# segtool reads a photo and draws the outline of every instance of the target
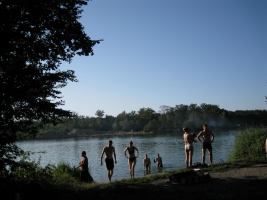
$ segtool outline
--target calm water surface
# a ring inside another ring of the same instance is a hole
[[[117,180],[125,178],[129,178],[128,164],[123,151],[128,144],[130,140],[133,140],[134,144],[139,150],[139,157],[137,158],[136,171],[136,177],[144,176],[143,163],[143,157],[146,152],[151,159],[152,163],[152,173],[157,173],[156,164],[153,163],[153,160],[159,152],[163,160],[164,170],[168,171],[184,167],[184,146],[182,136],[174,135],[161,135],[159,136],[130,136],[106,138],[101,137],[97,138],[62,139],[58,140],[45,140],[23,141],[17,143],[17,145],[26,151],[36,152],[30,156],[32,159],[37,161],[39,160],[42,166],[46,166],[48,164],[56,164],[62,161],[68,163],[72,166],[78,166],[81,151],[86,150],[89,161],[89,167],[91,174],[96,182],[103,182],[107,181],[107,174],[103,158],[103,166],[100,165],[100,159],[103,146],[108,144],[108,139],[112,139],[114,147],[115,147],[117,156],[117,163],[115,166],[114,171],[113,180]],[[233,146],[237,132],[230,131],[214,135],[215,139],[213,145],[214,163],[220,162],[226,160]],[[193,162],[201,162],[201,145],[199,142],[194,145],[194,151]]]

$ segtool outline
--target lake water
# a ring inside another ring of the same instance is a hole
[[[108,137],[87,138],[71,139],[49,140],[44,140],[22,141],[18,142],[17,145],[26,151],[36,152],[30,156],[32,159],[37,161],[39,160],[42,166],[46,166],[48,164],[56,164],[62,161],[68,163],[72,166],[77,166],[80,158],[80,154],[83,150],[86,151],[88,156],[90,173],[96,182],[107,182],[107,174],[103,158],[103,166],[100,165],[100,159],[102,150],[105,144],[106,146],[109,139],[113,139],[113,144],[116,150],[118,164],[115,164],[113,180],[119,180],[125,178],[129,178],[128,164],[123,151],[128,144],[130,140],[133,140],[134,145],[139,149],[139,156],[137,159],[136,169],[135,171],[136,177],[144,176],[143,161],[144,154],[147,153],[152,162],[152,173],[157,173],[156,165],[153,160],[159,152],[163,160],[164,170],[167,171],[185,167],[184,160],[184,146],[182,136],[174,135],[159,135],[157,136],[129,136],[106,138]],[[232,150],[237,132],[230,131],[221,133],[215,135],[213,146],[214,163],[225,161],[228,157],[231,150]],[[194,150],[193,163],[201,162],[201,145],[199,142],[194,145]]]

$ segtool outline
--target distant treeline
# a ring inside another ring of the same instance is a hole
[[[267,127],[267,110],[228,111],[220,108],[216,105],[204,104],[199,105],[195,104],[189,105],[176,105],[175,107],[161,106],[159,113],[150,108],[142,108],[138,111],[133,111],[128,113],[124,111],[116,116],[104,115],[104,111],[100,110],[96,111],[96,117],[77,116],[75,118],[63,120],[63,122],[56,125],[49,124],[39,131],[38,135],[42,137],[49,136],[54,137],[82,135],[87,135],[108,132],[134,132],[167,133],[174,132],[181,129],[186,126],[190,127],[193,132],[199,129],[203,123],[208,123],[211,128],[218,129],[240,129],[250,127]]]

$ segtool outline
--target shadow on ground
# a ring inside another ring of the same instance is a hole
[[[134,200],[147,199],[145,200],[154,199],[173,199],[198,200],[203,199],[207,200],[222,199],[266,199],[267,191],[267,179],[254,179],[251,177],[248,179],[237,179],[231,178],[225,179],[211,178],[209,182],[190,184],[174,184],[168,181],[160,184],[124,185],[117,185],[105,188],[95,188],[79,191],[75,191],[68,189],[55,188],[47,184],[35,182],[17,182],[1,179],[0,183],[1,193],[1,199],[14,199],[19,200],[38,199],[42,200],[55,199],[73,200],[82,199],[95,199],[99,200],[104,199],[125,199],[129,200],[134,199]]]

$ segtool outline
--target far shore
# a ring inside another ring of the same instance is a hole
[[[140,136],[146,136],[167,135],[172,135],[176,136],[179,135],[178,131],[172,130],[168,132],[155,132],[135,131],[97,131],[85,129],[79,129],[81,130],[74,129],[74,130],[67,132],[53,133],[41,132],[36,134],[36,136],[26,136],[22,134],[20,136],[17,141],[34,140],[47,140],[68,139],[89,138],[100,137],[115,137]],[[231,129],[223,129],[219,128],[221,129],[213,129],[215,133],[218,133],[224,131],[237,131],[239,130]],[[182,130],[181,133],[182,135]]]
[[[28,140],[45,140],[66,139],[70,139],[85,138],[104,137],[112,137],[116,136],[120,137],[127,136],[150,136],[155,135],[158,133],[139,131],[140,132],[136,132],[130,131],[131,132],[121,131],[116,132],[102,131],[95,131],[92,133],[93,132],[89,130],[87,133],[83,132],[84,133],[76,133],[76,131],[72,131],[68,133],[64,134],[47,134],[41,133],[34,137],[23,138],[23,137],[19,139],[19,141]],[[172,133],[167,133],[170,134],[175,134],[174,132]]]

